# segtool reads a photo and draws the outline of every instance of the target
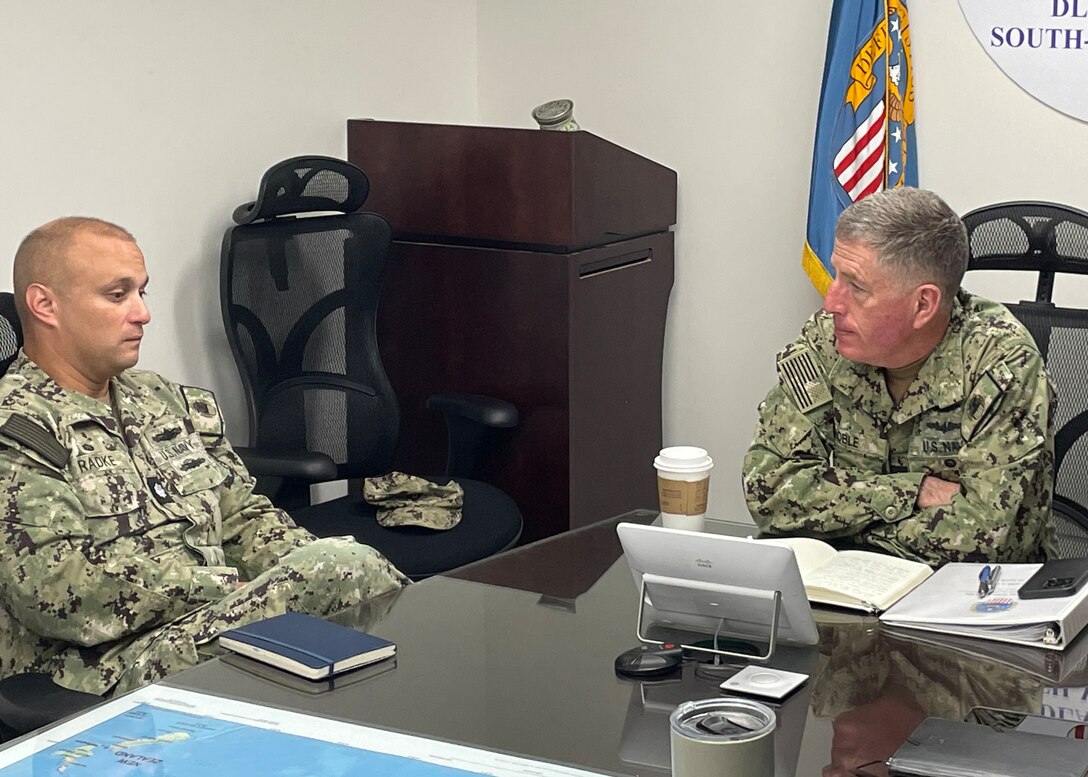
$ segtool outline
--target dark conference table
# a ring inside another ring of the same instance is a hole
[[[668,714],[680,701],[720,696],[721,669],[687,662],[678,676],[641,682],[618,678],[613,671],[614,656],[635,645],[637,592],[614,530],[620,519],[651,523],[657,512],[639,511],[543,540],[409,587],[368,607],[342,613],[335,619],[393,640],[399,645],[396,663],[366,668],[331,682],[332,688],[297,679],[235,655],[216,659],[167,680],[164,684],[612,773],[631,775],[669,774]],[[810,681],[776,707],[776,774],[780,777],[853,774],[847,769],[889,756],[926,714],[961,720],[975,706],[1058,715],[1059,708],[1084,694],[1054,690],[1056,686],[1088,685],[1085,658],[1088,648],[1078,642],[1061,654],[970,640],[939,646],[913,636],[892,635],[872,617],[817,608],[820,643],[816,648],[779,647],[770,665],[811,674]],[[708,522],[714,531],[746,535],[751,525]]]

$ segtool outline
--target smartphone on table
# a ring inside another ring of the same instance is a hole
[[[1075,558],[1073,559],[1056,559],[1047,561],[1019,588],[1018,595],[1021,599],[1051,598],[1071,596],[1081,590],[1088,581],[1088,558]]]

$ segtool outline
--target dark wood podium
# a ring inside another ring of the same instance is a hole
[[[383,282],[378,334],[382,359],[402,406],[401,442],[395,467],[418,472],[441,472],[446,433],[440,418],[424,406],[427,395],[448,391],[487,394],[508,400],[520,409],[520,426],[504,435],[478,475],[508,492],[524,512],[526,542],[657,502],[653,460],[662,442],[661,379],[664,328],[673,275],[673,225],[676,213],[676,172],[586,132],[563,132],[349,120],[347,157],[367,173],[372,189],[365,208],[383,214],[392,226],[395,239]]]

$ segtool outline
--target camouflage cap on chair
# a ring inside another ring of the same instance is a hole
[[[392,472],[386,475],[364,479],[364,499],[378,508],[377,519],[382,526],[419,526],[437,530],[447,530],[457,525],[461,520],[463,500],[463,489],[453,481],[443,485],[418,477],[399,472]]]

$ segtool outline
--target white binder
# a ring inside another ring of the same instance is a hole
[[[1002,564],[995,590],[983,598],[978,597],[979,573],[985,565],[980,563],[948,563],[880,616],[880,620],[892,626],[974,637],[1059,650],[1071,643],[1088,622],[1088,587],[1068,597],[1022,600],[1017,595],[1018,589],[1042,564]]]

